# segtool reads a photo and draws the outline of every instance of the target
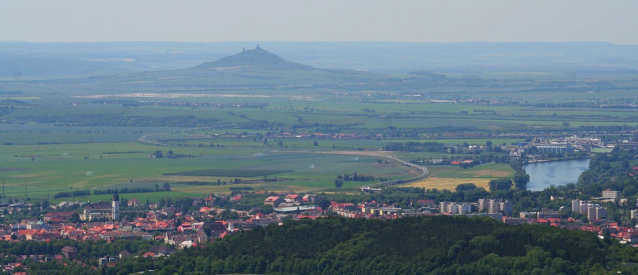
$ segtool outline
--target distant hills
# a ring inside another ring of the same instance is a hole
[[[230,56],[228,56],[216,61],[203,63],[195,67],[195,69],[209,69],[224,70],[259,67],[260,68],[272,70],[317,70],[315,68],[297,63],[287,61],[280,57],[263,49],[258,45],[254,50],[245,50],[237,54]]]
[[[259,46],[243,51],[241,45],[231,44],[232,49],[224,49],[224,54],[205,48],[208,43],[182,45],[192,53],[186,54],[176,51],[158,51],[164,47],[180,48],[182,44],[140,44],[141,49],[155,49],[155,53],[142,55],[136,44],[128,45],[128,52],[105,52],[103,58],[87,59],[103,50],[98,50],[70,59],[74,55],[68,51],[60,54],[60,58],[50,62],[19,62],[23,67],[2,61],[2,56],[17,56],[20,52],[15,48],[10,52],[1,52],[7,45],[0,42],[0,79],[11,81],[43,81],[42,85],[31,86],[30,90],[72,89],[83,94],[124,94],[144,92],[203,93],[229,92],[251,94],[261,91],[294,94],[311,91],[324,93],[354,91],[391,91],[405,93],[455,91],[480,88],[501,89],[506,86],[511,90],[540,91],[552,90],[575,91],[588,91],[612,87],[607,83],[599,83],[597,87],[578,85],[574,86],[568,82],[541,86],[532,86],[505,79],[495,79],[490,76],[491,72],[520,75],[524,77],[540,75],[551,75],[558,71],[589,78],[594,77],[606,81],[611,77],[630,77],[635,75],[638,62],[638,47],[598,43],[460,43],[456,44],[400,43],[355,43],[351,44],[325,43],[281,43],[270,52]],[[391,68],[402,67],[402,72],[356,69],[360,67],[374,67],[372,63]],[[342,66],[317,66],[319,59],[332,62],[337,59]],[[45,60],[50,54],[39,52],[34,54],[38,60]],[[308,45],[302,50],[309,55],[303,59],[299,45]],[[609,63],[595,63],[605,55]],[[90,67],[83,66],[86,62],[77,60],[90,60]],[[167,64],[182,64],[178,69]],[[595,54],[597,49],[607,54]],[[584,54],[577,56],[569,50]],[[286,44],[290,48],[280,48]],[[622,53],[628,54],[619,59]]]
[[[0,53],[0,77],[9,77],[16,79],[35,77],[55,77],[85,75],[101,75],[146,70],[150,69],[147,67],[142,67],[137,64],[120,60],[84,60],[57,58],[41,57],[32,57],[14,54],[6,54]]]
[[[322,69],[337,68],[384,73],[405,73],[418,71],[475,73],[480,72],[512,72],[565,71],[570,72],[638,69],[638,46],[620,45],[597,42],[568,42],[564,43],[548,42],[489,43],[485,42],[448,43],[358,42],[263,42],[260,46],[280,56],[279,64],[288,67],[287,60]],[[191,68],[198,65],[225,68],[225,62],[236,63],[253,54],[264,57],[259,51],[247,50],[230,59],[245,46],[258,44],[255,42],[177,43],[169,42],[111,42],[89,43],[48,43],[0,42],[0,78],[13,78],[20,75],[24,78],[36,78],[40,77],[59,78],[95,75],[121,74],[145,71],[155,71]],[[264,59],[271,63],[277,59],[272,57]],[[298,69],[303,65],[291,65]]]
[[[286,60],[258,46],[256,48],[242,51],[233,55],[223,57],[215,61],[206,62],[184,69],[153,71],[118,75],[117,77],[107,76],[90,79],[95,83],[99,81],[111,87],[118,86],[118,92],[126,93],[128,89],[168,87],[190,90],[206,89],[215,90],[259,89],[276,90],[284,89],[291,90],[306,88],[318,88],[352,86],[383,76],[372,73],[343,69],[320,69]]]

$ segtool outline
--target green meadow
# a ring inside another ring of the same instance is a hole
[[[123,187],[147,187],[168,182],[174,185],[173,196],[205,193],[209,192],[228,193],[233,185],[211,186],[218,181],[231,182],[236,179],[256,183],[247,185],[266,189],[269,185],[286,190],[319,190],[327,188],[334,188],[334,180],[338,174],[350,174],[357,173],[386,178],[399,179],[409,177],[412,172],[402,167],[394,165],[379,165],[377,157],[336,155],[307,152],[281,152],[265,150],[251,150],[240,148],[214,148],[153,146],[140,143],[93,143],[83,144],[12,145],[0,147],[0,179],[5,181],[5,196],[10,197],[28,197],[37,198],[51,197],[57,192],[89,189],[88,190]],[[171,159],[150,157],[156,150],[162,150],[165,155],[169,150],[186,157]],[[204,186],[183,184],[190,182],[204,182],[209,184]],[[279,180],[272,182],[262,181],[273,177]],[[157,195],[147,193],[145,197]]]
[[[204,196],[210,193],[231,193],[230,187],[250,187],[254,190],[291,190],[301,192],[356,192],[357,188],[372,182],[345,182],[342,189],[335,189],[334,182],[337,175],[359,173],[387,179],[409,179],[419,174],[413,168],[405,167],[388,157],[394,157],[405,161],[434,158],[460,159],[472,156],[442,152],[380,152],[384,146],[393,142],[436,142],[448,145],[484,145],[489,141],[495,145],[509,145],[541,134],[548,138],[580,134],[584,131],[617,133],[618,138],[628,138],[638,123],[638,113],[635,108],[635,77],[631,75],[557,72],[480,72],[475,75],[448,73],[442,83],[414,74],[382,74],[351,71],[271,71],[261,68],[232,71],[200,71],[192,69],[106,77],[44,81],[29,79],[0,81],[0,91],[20,91],[13,99],[0,98],[0,180],[4,181],[3,196],[8,197],[43,199],[65,191],[133,187],[153,188],[156,184],[171,183],[173,192],[122,194],[152,201],[165,196]],[[484,186],[491,178],[510,176],[512,171],[506,164],[488,164],[466,169],[450,166],[430,166],[431,176],[415,186],[453,189],[456,184],[475,180]],[[161,150],[165,156],[171,151],[176,158],[152,158],[153,153]],[[106,194],[73,199],[107,199]],[[331,138],[342,133],[358,137],[346,136]]]

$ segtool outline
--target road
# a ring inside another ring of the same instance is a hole
[[[399,184],[409,183],[415,181],[420,180],[428,176],[429,171],[426,167],[414,164],[404,160],[399,159],[391,155],[390,156],[391,152],[387,151],[284,151],[290,153],[312,153],[325,154],[344,155],[367,156],[371,156],[383,158],[391,160],[399,163],[404,166],[414,168],[420,172],[420,174],[416,176],[407,179],[399,180],[394,180],[377,183],[371,186],[389,186]],[[147,139],[149,135],[142,135],[138,140],[139,142],[148,144],[152,145],[163,146],[169,146],[171,145],[156,141]],[[279,150],[275,150],[272,152],[280,152]]]

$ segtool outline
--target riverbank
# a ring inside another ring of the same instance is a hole
[[[527,164],[537,163],[548,162],[567,161],[572,160],[585,160],[585,159],[589,160],[591,158],[589,157],[564,157],[566,158],[550,159],[546,159],[532,160],[528,160],[526,164],[525,162],[524,165]]]

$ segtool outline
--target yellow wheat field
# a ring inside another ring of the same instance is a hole
[[[449,190],[454,191],[457,185],[465,183],[474,183],[477,187],[481,187],[489,191],[489,181],[493,179],[489,178],[448,178],[432,177],[428,177],[428,178],[415,182],[401,186],[410,187],[418,187],[431,189],[436,188],[440,190],[446,189]]]

